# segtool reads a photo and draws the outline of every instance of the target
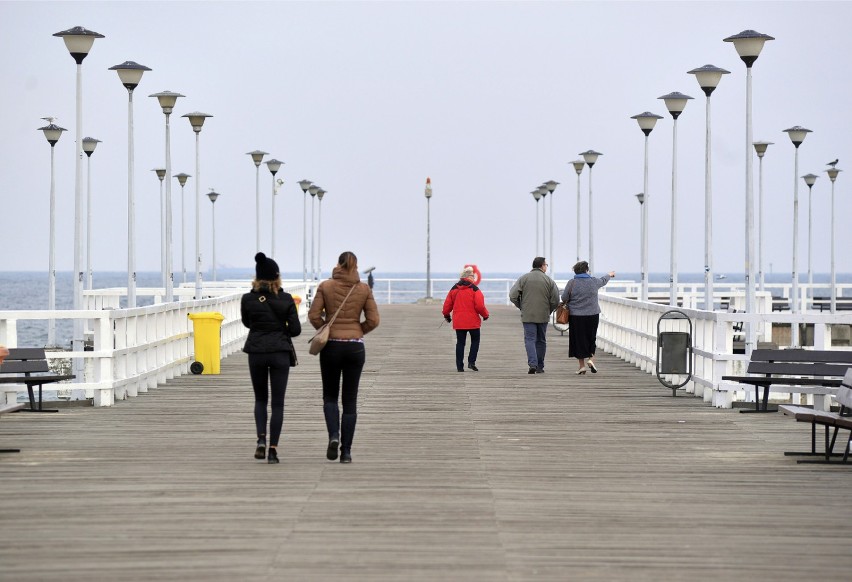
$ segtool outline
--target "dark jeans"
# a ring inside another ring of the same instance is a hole
[[[529,367],[536,368],[543,371],[546,352],[546,337],[547,323],[531,323],[523,322],[524,336],[524,341]]]
[[[258,438],[266,436],[267,412],[267,405],[269,398],[269,388],[271,385],[271,404],[272,414],[269,422],[270,446],[277,446],[283,425],[283,414],[285,394],[290,370],[289,352],[272,352],[270,353],[248,353],[249,371],[255,395],[255,402],[254,413]]]
[[[365,348],[362,342],[349,342],[329,341],[320,353],[320,362],[323,390],[324,411],[329,437],[339,434],[341,451],[349,453],[354,437],[354,433],[357,416],[357,397],[361,373],[365,362]],[[342,401],[343,413],[341,422],[338,410],[338,398],[341,394],[341,379],[342,381]]]
[[[455,330],[457,338],[456,349],[456,361],[457,369],[463,370],[464,353],[467,335],[469,332],[471,339],[471,344],[467,362],[472,365],[476,363],[480,342],[480,329],[460,330]]]

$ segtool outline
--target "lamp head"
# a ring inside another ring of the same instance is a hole
[[[693,74],[707,97],[710,97],[712,93],[718,85],[723,75],[731,72],[721,68],[708,64],[701,67],[688,71],[688,74]]]
[[[630,117],[636,119],[640,128],[647,137],[654,128],[658,120],[663,118],[661,116],[657,115],[647,111]]]
[[[801,144],[805,138],[807,134],[812,131],[800,126],[795,126],[785,130],[794,145],[797,149]]]
[[[549,180],[549,181],[545,183],[547,190],[551,193],[554,191],[559,183],[555,181],[551,180]]]
[[[49,143],[52,148],[58,141],[63,131],[68,131],[64,128],[62,128],[52,123],[44,127],[38,129],[43,132],[45,137]]]
[[[177,178],[181,187],[185,186],[187,179],[192,176],[191,175],[184,173],[180,173],[173,176],[173,177]]]
[[[210,192],[207,193],[208,198],[210,199],[211,203],[215,203],[220,194],[216,192],[211,188]]]
[[[151,171],[155,172],[158,178],[162,183],[166,175],[166,169],[164,168],[156,168]]]
[[[125,61],[125,62],[109,68],[109,70],[114,70],[118,73],[120,80],[127,90],[131,92],[136,88],[141,80],[142,76],[145,71],[150,71],[151,69],[145,66],[132,61]]]
[[[531,193],[536,201],[537,202],[542,198],[541,193],[539,189],[534,189],[536,190],[531,191]]]
[[[302,189],[303,193],[307,192],[311,184],[311,180],[303,179],[298,182],[301,189]]]
[[[320,201],[321,201],[323,197],[326,192],[324,189],[320,188],[319,188],[317,192],[317,196]]]
[[[213,117],[212,115],[200,112],[194,112],[182,115],[182,117],[188,118],[194,132],[199,134],[201,130],[206,118]]]
[[[585,166],[585,161],[583,160],[576,160],[572,162],[571,162],[578,176],[582,173],[582,171]]]
[[[250,155],[256,167],[258,167],[262,162],[264,156],[269,154],[268,153],[260,150],[255,150],[246,154]]]
[[[640,205],[644,204],[645,200],[645,194],[643,193],[639,193],[635,195]]]
[[[308,189],[308,193],[313,197],[315,197],[320,189],[318,185],[312,184]]]
[[[769,145],[773,145],[773,142],[759,141],[753,143],[754,148],[759,158],[763,157]]]
[[[285,163],[274,158],[266,162],[267,167],[273,176],[277,173],[281,166]]]
[[[752,30],[745,30],[740,33],[723,39],[726,42],[732,42],[741,59],[745,63],[747,68],[751,68],[758,57],[766,41],[771,40],[775,38]]]
[[[598,157],[603,154],[590,149],[585,152],[578,154],[582,156],[585,162],[591,169],[596,162]]]
[[[669,112],[675,120],[678,118],[685,108],[687,101],[694,98],[676,91],[660,97],[657,99],[663,99]]]
[[[834,183],[838,175],[842,170],[835,167],[834,167],[827,170],[826,171],[832,183]]]
[[[149,95],[149,97],[156,97],[165,115],[170,115],[173,111],[176,102],[179,97],[185,97],[184,95],[166,90],[162,92]]]
[[[814,174],[810,173],[803,176],[802,177],[806,184],[810,188],[814,185],[816,180],[819,176],[818,176]]]
[[[77,26],[70,29],[52,34],[54,36],[63,38],[67,48],[78,65],[80,65],[90,50],[93,43],[96,38],[104,38],[104,35],[86,29],[80,26]]]
[[[427,177],[425,189],[425,196],[427,200],[431,198],[432,196],[432,191],[431,178]]]

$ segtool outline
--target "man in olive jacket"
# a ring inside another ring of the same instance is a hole
[[[518,279],[510,290],[509,298],[512,303],[521,310],[521,318],[524,330],[524,341],[529,367],[528,374],[544,373],[544,362],[546,351],[546,332],[551,313],[555,310],[559,302],[559,296],[558,285],[545,273],[548,266],[544,257],[536,257],[533,261],[531,271]]]

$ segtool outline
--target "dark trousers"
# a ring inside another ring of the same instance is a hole
[[[357,397],[361,373],[366,359],[364,343],[358,342],[351,342],[329,341],[320,353],[320,362],[323,391],[324,413],[329,436],[340,435],[341,452],[349,453],[354,437],[354,433],[357,416]],[[343,414],[339,416],[338,401],[339,396],[342,400]]]
[[[546,337],[547,323],[531,323],[523,322],[524,336],[524,341],[529,367],[543,370],[546,353]]]
[[[459,329],[456,332],[457,341],[456,346],[456,364],[458,370],[463,370],[464,353],[466,342],[467,333],[470,333],[471,343],[468,359],[469,364],[475,364],[477,358],[480,342],[480,329],[463,330]]]
[[[271,385],[271,407],[272,413],[269,422],[270,446],[277,446],[283,425],[283,412],[285,395],[290,369],[289,352],[272,352],[270,353],[248,353],[249,370],[255,397],[254,413],[258,438],[264,437],[266,433],[267,415],[267,407]]]

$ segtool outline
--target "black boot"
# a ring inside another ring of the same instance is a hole
[[[341,433],[341,445],[340,450],[341,454],[340,463],[352,463],[351,452],[351,448],[353,440],[357,418],[357,414],[342,414]]]
[[[340,428],[340,419],[339,410],[337,402],[324,402],[324,412],[325,420],[329,437],[329,441],[326,455],[328,460],[336,460],[338,455],[339,438]]]

